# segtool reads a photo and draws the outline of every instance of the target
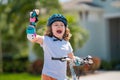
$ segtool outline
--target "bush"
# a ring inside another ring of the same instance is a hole
[[[3,71],[6,72],[13,72],[17,73],[24,72],[28,72],[34,74],[41,74],[42,72],[43,64],[43,60],[41,60],[39,59],[32,63],[29,62],[27,58],[23,58],[15,59],[10,58],[8,59],[4,59],[3,66]]]
[[[43,60],[37,59],[39,60],[37,60],[30,64],[29,69],[28,71],[33,74],[38,75],[42,73],[43,64]]]
[[[115,61],[114,60],[110,61],[106,61],[102,60],[102,61],[100,69],[109,70],[120,70],[120,61],[119,60]]]
[[[91,65],[89,69],[91,70],[88,70],[92,73],[94,73],[95,70],[99,69],[101,65],[101,61],[100,58],[96,57],[93,57],[92,60],[93,60],[93,64]]]
[[[6,72],[23,72],[27,71],[28,66],[29,62],[28,62],[27,58],[21,58],[19,59],[4,59],[3,64],[3,71]]]
[[[112,63],[108,62],[103,60],[101,64],[101,69],[107,70],[111,70],[112,68]]]

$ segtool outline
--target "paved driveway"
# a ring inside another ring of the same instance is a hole
[[[90,74],[86,76],[81,76],[80,80],[120,80],[120,71],[99,71],[94,74]]]

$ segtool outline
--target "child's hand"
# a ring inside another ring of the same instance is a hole
[[[36,23],[38,20],[38,16],[40,13],[38,9],[36,9],[31,12],[30,13],[30,24],[27,28],[26,31],[28,40],[30,40],[32,42],[38,42],[36,41],[40,39],[35,36],[37,36],[36,31],[36,27],[35,29]]]
[[[82,58],[76,57],[75,57],[74,64],[75,62],[75,66],[79,66],[83,64],[84,64],[84,60]]]
[[[40,13],[41,12],[37,9],[36,9],[30,12],[30,24],[35,26],[35,24],[38,20],[38,16]]]
[[[31,18],[36,17],[40,14],[40,13],[39,9],[36,9],[30,12],[30,16]]]
[[[74,62],[75,66],[81,66],[79,65],[89,64],[89,65],[93,64],[92,57],[88,55],[87,57],[83,58],[75,57]]]
[[[26,30],[28,40],[32,41],[36,36],[36,29],[33,27],[35,26],[29,25]]]

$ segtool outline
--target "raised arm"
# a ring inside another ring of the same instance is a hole
[[[30,13],[30,23],[26,30],[27,35],[27,39],[32,42],[40,44],[43,44],[43,36],[37,35],[36,32],[36,23],[38,20],[39,11],[40,10],[36,9],[31,12]]]

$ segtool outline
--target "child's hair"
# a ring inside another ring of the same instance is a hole
[[[67,27],[65,27],[65,32],[63,36],[63,38],[65,41],[69,41],[70,37],[71,39],[71,34],[69,28]],[[53,37],[53,35],[51,27],[47,27],[47,29],[45,33],[46,36]]]

